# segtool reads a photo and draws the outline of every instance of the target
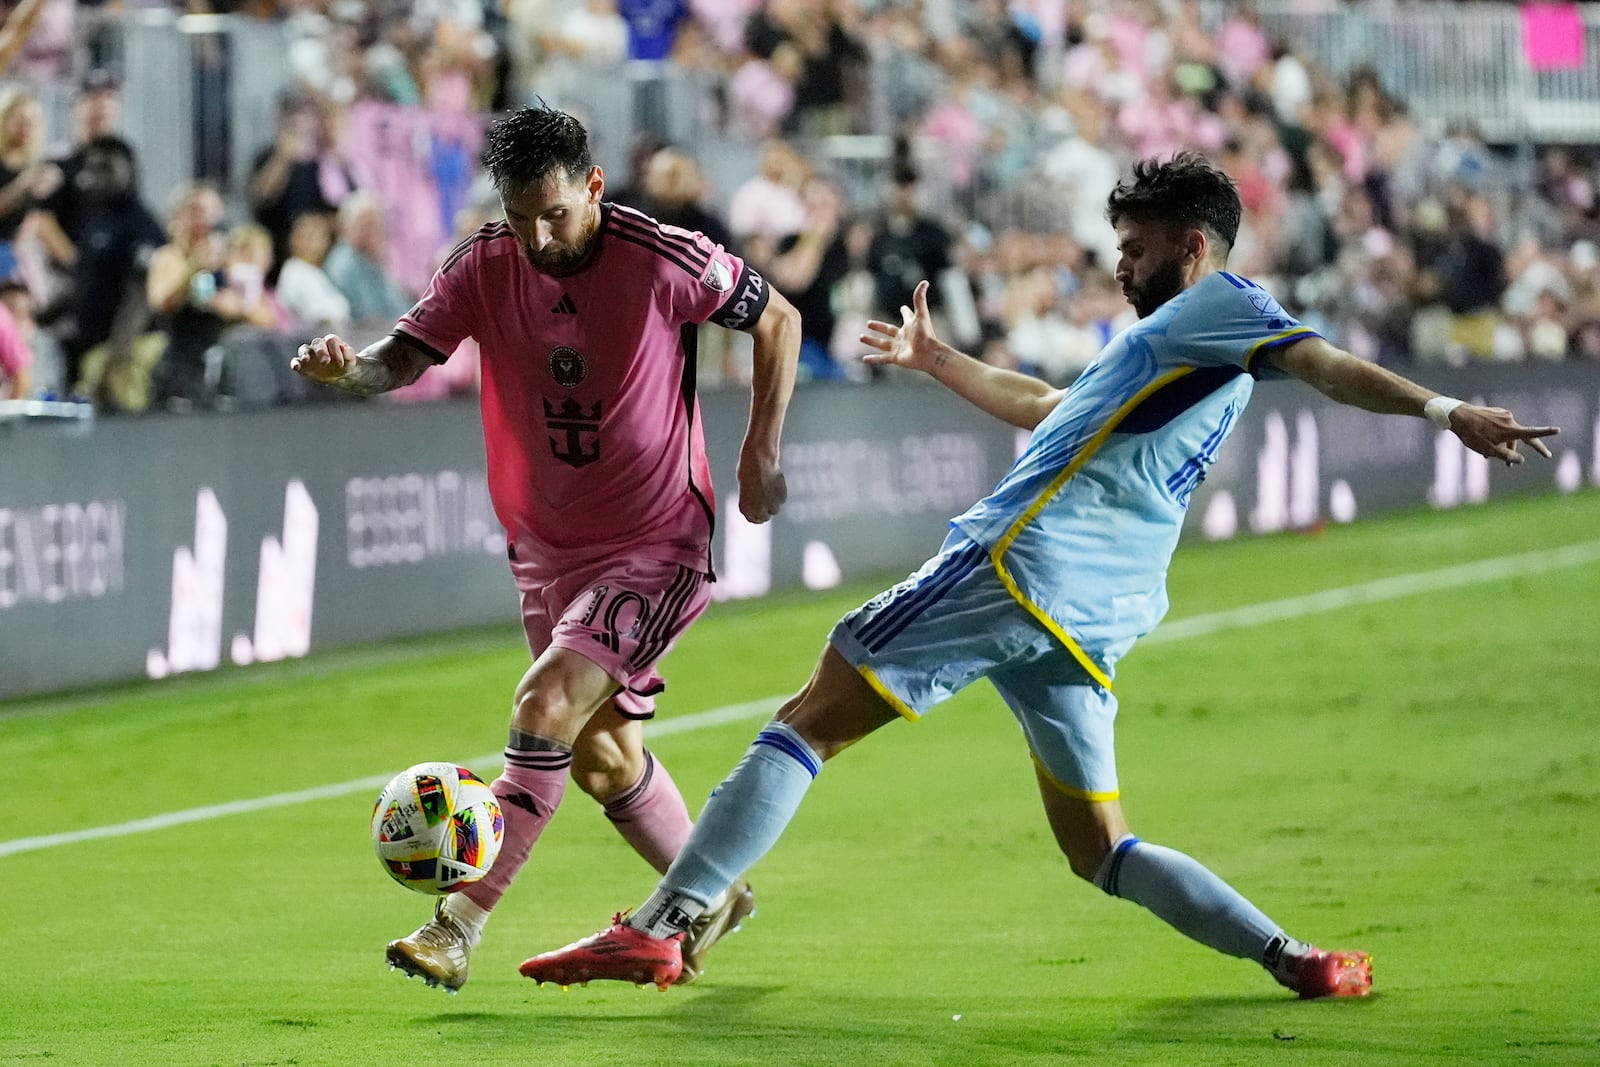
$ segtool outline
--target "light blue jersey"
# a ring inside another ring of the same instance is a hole
[[[1262,355],[1271,348],[1317,334],[1294,319],[1261,287],[1240,276],[1220,271],[1200,281],[1112,339],[1035,430],[1027,448],[993,492],[951,522],[958,532],[987,548],[1003,585],[1068,648],[1094,681],[1109,688],[1114,662],[1160,621],[1167,608],[1165,577],[1189,501],[1251,396],[1254,378],[1283,376]]]

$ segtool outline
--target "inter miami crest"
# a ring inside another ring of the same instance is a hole
[[[587,375],[586,359],[576,350],[567,346],[558,346],[552,350],[548,358],[548,366],[551,374],[556,383],[564,388],[574,388],[583,382]]]

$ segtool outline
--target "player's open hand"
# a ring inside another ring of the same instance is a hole
[[[776,461],[766,457],[751,448],[741,450],[737,468],[737,478],[739,486],[739,505],[742,515],[751,523],[765,523],[778,514],[787,497],[786,479]]]
[[[298,353],[291,362],[291,369],[312,381],[322,384],[330,384],[341,380],[355,360],[356,352],[350,345],[333,334],[315,338],[299,347]]]
[[[1517,448],[1523,443],[1546,459],[1553,455],[1541,438],[1558,434],[1557,427],[1523,427],[1508,409],[1463,403],[1450,413],[1450,428],[1467,447],[1481,455],[1513,465],[1523,462],[1525,457]]]
[[[867,323],[867,332],[860,335],[860,342],[875,350],[863,355],[863,361],[870,364],[893,364],[930,373],[946,347],[935,334],[927,300],[929,281],[923,280],[914,288],[911,307],[901,307],[902,322],[899,326],[874,319]]]

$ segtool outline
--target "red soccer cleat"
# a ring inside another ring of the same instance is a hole
[[[609,928],[556,950],[538,955],[523,962],[518,969],[521,974],[539,983],[552,982],[563,987],[595,980],[626,981],[641,985],[649,983],[664,991],[672,985],[682,971],[682,933],[666,939],[654,938],[625,924],[619,912]]]
[[[1326,997],[1356,997],[1370,995],[1372,978],[1371,957],[1368,953],[1356,951],[1328,951],[1312,948],[1310,952],[1293,961],[1297,979],[1293,985],[1302,1000]]]

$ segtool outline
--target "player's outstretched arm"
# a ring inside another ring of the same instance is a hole
[[[1454,433],[1470,450],[1514,466],[1525,459],[1517,447],[1523,442],[1547,459],[1552,454],[1541,439],[1559,432],[1557,427],[1524,427],[1507,409],[1475,405],[1444,397],[1397,374],[1344,352],[1320,337],[1310,337],[1267,353],[1274,364],[1335,400],[1376,412],[1424,416]]]
[[[1064,392],[1033,376],[988,365],[954,349],[936,336],[927,304],[928,281],[919,282],[913,293],[913,307],[901,307],[902,322],[899,326],[876,320],[869,321],[860,342],[874,350],[863,357],[869,364],[894,365],[922,371],[984,411],[1009,424],[1032,431],[1057,404]]]
[[[740,512],[751,522],[764,523],[777,514],[787,497],[786,483],[779,462],[781,429],[796,379],[801,327],[799,311],[774,288],[766,305],[751,331],[754,343],[752,374],[752,400],[750,418],[737,466]]]
[[[373,395],[409,385],[419,379],[433,361],[422,349],[394,335],[387,336],[358,352],[334,334],[320,336],[301,346],[291,363],[292,369],[313,382],[332,386],[357,395]]]

